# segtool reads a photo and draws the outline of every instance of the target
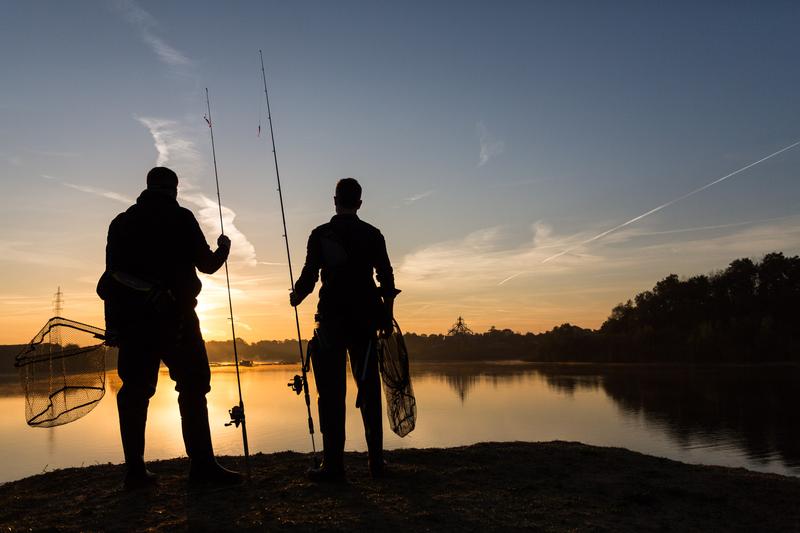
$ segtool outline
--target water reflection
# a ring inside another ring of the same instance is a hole
[[[501,364],[426,365],[420,368],[418,374],[438,376],[455,391],[463,403],[471,390],[484,380],[497,384],[498,380],[506,382],[529,375],[542,376],[549,387],[565,395],[573,395],[578,390],[593,391],[600,390],[613,400],[624,414],[632,418],[642,417],[649,424],[666,432],[680,446],[687,448],[733,447],[741,449],[748,459],[764,465],[778,459],[793,469],[800,469],[800,371],[800,366],[757,367],[742,365],[691,366],[683,365],[624,365],[507,363]]]
[[[575,440],[597,445],[617,446],[688,462],[738,466],[800,476],[800,414],[796,410],[800,393],[800,367],[764,368],[725,366],[708,367],[562,364],[538,365],[519,363],[479,364],[420,364],[413,367],[419,410],[418,428],[403,440],[387,431],[386,448],[463,445],[483,441],[522,440]],[[116,374],[109,372],[107,396],[93,412],[77,422],[53,429],[30,429],[24,424],[24,402],[15,375],[0,377],[0,482],[55,468],[122,460],[114,399],[120,384]],[[303,402],[285,387],[296,369],[292,366],[257,366],[243,370],[242,385],[248,412],[248,429],[252,451],[310,450]],[[174,383],[162,371],[156,396],[152,400],[147,432],[147,459],[167,458],[184,455]],[[240,432],[222,425],[228,420],[227,410],[237,402],[235,376],[232,368],[214,368],[209,405],[215,447],[220,454],[241,454]],[[347,449],[365,450],[360,418],[354,406],[355,388],[351,380],[348,384]]]
[[[415,377],[436,380],[448,386],[455,391],[463,404],[469,395],[470,391],[483,381],[487,381],[495,387],[517,383],[536,373],[535,367],[527,363],[506,362],[508,363],[426,363],[415,365],[412,370]]]
[[[644,372],[640,369],[619,369],[605,374],[603,389],[627,413],[635,415],[640,413],[653,423],[663,428],[683,446],[691,446],[699,439],[701,445],[710,442],[734,443],[745,450],[749,458],[764,464],[778,456],[791,467],[800,467],[800,368],[777,368],[755,369],[744,367],[667,367],[655,372]]]

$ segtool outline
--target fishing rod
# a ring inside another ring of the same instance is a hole
[[[296,307],[294,307],[299,353],[301,365],[301,375],[295,375],[293,380],[287,385],[299,395],[303,391],[307,412],[307,418],[312,447],[312,461],[317,465],[318,461],[314,433],[314,426],[311,409],[309,389],[307,376],[308,370],[308,360],[304,354],[298,312]],[[273,155],[283,227],[283,235],[285,242],[291,288],[294,292],[295,285],[292,267],[289,243],[278,163],[273,126],[262,51],[259,50],[264,91],[266,101]]]
[[[229,411],[231,420],[224,425],[238,427],[241,425],[247,480],[251,480],[251,471],[248,440],[246,427],[245,412],[241,384],[238,353],[233,311],[228,264],[226,259],[224,263],[228,297],[233,345],[234,357],[238,392],[239,404],[232,407]],[[208,123],[210,134],[219,213],[221,233],[224,236],[224,228],[218,172],[213,131],[213,124],[211,115],[209,93],[206,87],[207,112],[206,121]]]

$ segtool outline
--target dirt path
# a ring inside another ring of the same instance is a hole
[[[547,443],[491,443],[450,449],[398,450],[387,453],[395,472],[389,480],[373,481],[368,477],[365,454],[348,453],[348,483],[339,485],[316,485],[304,480],[309,457],[295,453],[259,454],[253,458],[254,478],[249,486],[213,491],[190,491],[185,484],[186,459],[155,462],[150,467],[161,475],[161,485],[154,491],[125,493],[120,490],[122,466],[108,465],[68,469],[35,476],[0,486],[0,530],[107,531],[240,530],[343,531],[485,531],[489,530],[594,531],[800,531],[800,479],[720,467],[694,466],[614,448],[598,448],[577,443],[551,442]],[[237,466],[242,458],[222,458],[227,466]]]

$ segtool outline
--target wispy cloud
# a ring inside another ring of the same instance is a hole
[[[4,160],[10,165],[16,167],[20,167],[24,164],[22,158],[17,155],[0,152],[0,159]]]
[[[132,0],[117,0],[115,4],[117,8],[121,11],[130,24],[136,28],[140,33],[142,39],[153,51],[162,62],[170,66],[177,67],[183,67],[191,65],[191,60],[184,54],[156,35],[158,24],[157,20],[149,13]]]
[[[530,264],[548,253],[556,243],[564,243],[564,238],[554,236],[550,226],[542,222],[536,222],[531,228],[532,238],[522,244],[506,248],[499,243],[507,242],[504,229],[500,227],[491,227],[472,232],[461,239],[439,243],[425,247],[407,255],[403,260],[398,270],[403,278],[410,279],[416,284],[425,285],[428,290],[440,285],[448,287],[449,283],[492,286],[496,285],[498,272],[526,270]],[[563,269],[563,265],[547,267],[552,270]]]
[[[535,277],[526,279],[526,286],[502,291],[497,288],[498,277],[508,272],[519,272],[528,269],[530,264],[545,256],[554,243],[563,243],[564,237],[555,235],[547,224],[540,222],[531,226],[531,237],[518,244],[510,244],[513,233],[502,227],[491,227],[472,232],[459,239],[450,240],[423,247],[406,255],[397,263],[396,274],[398,286],[404,291],[397,303],[397,314],[408,330],[421,327],[429,331],[446,329],[457,315],[464,315],[472,326],[480,329],[496,323],[496,316],[489,309],[515,309],[517,314],[513,319],[502,318],[503,325],[529,331],[549,328],[559,321],[570,320],[584,325],[602,315],[603,306],[576,303],[575,299],[584,298],[591,290],[582,283],[577,284],[585,291],[580,295],[566,297],[562,294],[555,296],[551,293],[573,287],[574,282],[568,274],[574,273],[573,265],[566,261],[542,266]],[[600,257],[579,262],[578,267],[591,272],[591,265],[601,263]],[[613,292],[614,288],[607,284],[601,288],[605,293]],[[424,300],[417,300],[415,295],[424,295]]]
[[[150,117],[136,117],[139,122],[146,127],[153,138],[157,154],[156,166],[170,166],[180,176],[180,200],[190,204],[197,210],[197,219],[207,234],[218,234],[220,230],[219,208],[216,200],[200,191],[194,179],[197,175],[208,170],[208,166],[196,146],[195,142],[191,140],[180,122],[166,119]],[[231,259],[252,266],[257,264],[255,247],[235,225],[236,212],[223,204],[222,217],[226,233],[232,240]]]
[[[429,190],[424,192],[413,195],[404,199],[405,204],[411,204],[436,193],[436,190]]]
[[[621,231],[598,244],[591,252],[565,254],[559,262],[543,262],[555,248],[564,247],[586,239],[586,233],[575,235],[557,235],[549,225],[538,221],[531,228],[532,238],[514,246],[501,246],[505,236],[502,228],[488,228],[471,233],[460,239],[430,245],[406,255],[398,267],[398,278],[422,291],[447,293],[457,286],[474,293],[507,283],[524,275],[534,276],[539,280],[562,278],[580,286],[581,273],[596,279],[599,275],[623,276],[650,266],[661,269],[664,264],[678,265],[690,262],[728,261],[737,257],[757,255],[777,250],[791,251],[800,248],[800,228],[797,215],[755,224],[740,229],[738,224],[722,224],[711,234],[666,231],[660,232],[632,229]],[[651,239],[648,244],[640,244],[644,237]],[[652,235],[659,236],[654,243]]]
[[[479,121],[476,126],[476,131],[479,139],[480,149],[478,166],[482,166],[489,162],[491,159],[503,153],[504,149],[504,142],[495,138],[489,131],[483,122]]]
[[[4,240],[0,240],[0,262],[13,262],[46,267],[50,268],[57,264],[59,268],[78,269],[86,269],[87,265],[86,263],[76,259],[72,256],[50,251],[34,242]]]
[[[196,147],[194,142],[185,138],[186,133],[182,131],[181,125],[178,121],[159,118],[135,116],[136,120],[146,127],[153,138],[157,153],[156,166],[164,166],[168,161],[174,166],[178,166],[182,172],[195,174],[204,168],[200,154]]]
[[[57,158],[74,158],[79,156],[80,154],[73,152],[38,150],[23,150],[29,160],[31,155],[40,157]],[[26,160],[20,155],[0,152],[0,161],[4,161],[8,164],[15,167],[22,167]]]
[[[222,205],[222,217],[226,235],[232,240],[231,256],[232,260],[238,260],[250,266],[254,266],[258,263],[254,246],[238,228],[235,224],[236,213],[231,209]],[[219,204],[203,193],[190,191],[181,193],[181,199],[195,206],[197,210],[197,219],[201,226],[210,234],[218,234],[220,230]]]
[[[150,45],[161,61],[172,66],[183,66],[191,64],[190,60],[185,55],[145,29],[143,32],[143,40]]]
[[[46,179],[55,181],[66,187],[89,194],[112,200],[128,205],[133,204],[133,199],[118,193],[90,186],[71,183],[52,176],[43,174],[42,177]]]

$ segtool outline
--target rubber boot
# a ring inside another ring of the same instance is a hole
[[[189,475],[189,483],[192,485],[207,485],[228,486],[241,484],[243,481],[243,476],[238,472],[226,468],[222,466],[213,458],[209,461],[202,461],[192,460]]]
[[[125,394],[119,394],[118,399],[118,408],[121,438],[125,460],[126,472],[123,484],[124,490],[133,490],[156,486],[158,477],[147,469],[143,458],[145,443],[145,432],[147,413],[147,404],[141,405],[127,405]]]
[[[307,475],[310,480],[316,482],[345,482],[344,460],[343,459],[344,437],[331,437],[327,434],[323,433],[323,463],[318,467],[312,468],[307,471]]]
[[[367,431],[368,447],[368,462],[370,474],[373,479],[378,479],[386,477],[389,472],[384,457],[384,453],[382,443],[382,431],[376,431]]]
[[[146,488],[150,488],[156,486],[158,482],[158,476],[154,473],[148,470],[143,460],[137,462],[133,462],[126,460],[126,474],[123,483],[124,490],[129,491]]]
[[[235,485],[243,482],[243,476],[239,473],[219,465],[214,456],[208,420],[208,415],[205,397],[191,401],[179,396],[179,403],[181,410],[182,430],[187,453],[191,463],[188,482],[192,485]]]
[[[373,479],[380,479],[385,477],[390,473],[387,464],[384,458],[382,449],[376,450],[370,449],[369,452],[368,463],[370,474]]]
[[[382,413],[381,411],[380,396],[374,402],[375,394],[370,397],[374,400],[368,405],[363,405],[361,409],[368,449],[368,462],[370,474],[373,479],[377,479],[385,477],[388,472],[386,462],[384,458],[383,447]]]

